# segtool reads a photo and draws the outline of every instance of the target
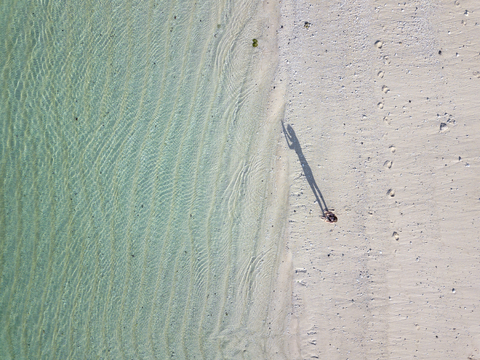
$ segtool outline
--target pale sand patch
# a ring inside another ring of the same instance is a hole
[[[278,186],[281,195],[282,183],[289,185],[288,225],[282,265],[293,275],[292,298],[285,334],[288,341],[284,348],[290,359],[390,359],[480,359],[480,191],[478,184],[480,177],[480,3],[473,0],[423,2],[371,1],[322,1],[286,0],[281,3],[281,19],[278,29],[280,60],[274,85],[286,88],[284,122],[292,126],[327,206],[335,208],[339,221],[334,226],[321,221],[322,212],[303,173],[297,154],[288,148],[280,126],[275,127],[280,142],[276,168],[288,172],[287,181],[280,172]],[[288,276],[283,275],[283,283],[288,290]],[[281,108],[280,96],[274,108]]]
[[[251,159],[261,159],[261,167],[266,167],[266,177],[261,179],[267,184],[265,195],[267,207],[263,216],[264,223],[258,241],[258,248],[273,254],[267,258],[275,259],[277,263],[270,263],[264,268],[275,271],[268,287],[262,288],[257,281],[255,287],[260,295],[256,299],[256,307],[266,310],[267,318],[255,316],[260,312],[252,311],[249,320],[250,334],[255,340],[249,343],[249,347],[261,337],[263,348],[257,350],[256,356],[260,358],[268,358],[289,359],[290,344],[286,339],[290,339],[288,328],[291,317],[291,297],[293,281],[292,255],[284,245],[287,217],[289,185],[288,168],[289,164],[288,153],[276,140],[281,132],[281,121],[284,115],[287,84],[277,80],[278,75],[287,69],[277,66],[280,59],[277,33],[280,26],[280,6],[278,2],[264,0],[260,5],[253,21],[261,31],[255,34],[258,44],[254,51],[252,74],[255,78],[255,92],[267,95],[258,111],[264,111],[260,117],[262,122],[255,133],[256,141],[252,141],[255,147],[252,151]],[[267,298],[267,303],[263,304],[263,298]],[[257,327],[250,324],[260,322]]]

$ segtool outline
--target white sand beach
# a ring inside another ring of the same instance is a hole
[[[278,126],[277,191],[289,193],[281,287],[290,294],[291,304],[287,305],[284,352],[289,359],[480,359],[480,191],[478,187],[480,168],[480,3],[472,0],[446,1],[324,1],[286,0],[281,2],[281,18],[278,32],[280,59],[272,93],[278,107],[284,98],[284,123],[293,129],[313,178],[329,209],[334,208],[339,221],[331,225],[321,220],[322,212],[306,176],[305,166],[295,150],[288,147],[280,122]]]
[[[0,359],[427,359],[480,359],[480,120],[480,4],[478,0],[377,1],[263,0],[197,1],[36,2],[9,0],[0,5],[1,50],[0,125]],[[326,223],[321,216],[333,210],[339,222]]]

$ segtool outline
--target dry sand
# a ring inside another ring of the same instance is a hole
[[[477,0],[441,1],[325,1],[285,0],[280,3],[281,18],[278,30],[280,61],[272,93],[274,109],[285,103],[283,121],[294,129],[306,160],[328,207],[334,208],[339,220],[333,225],[321,221],[322,212],[308,183],[296,152],[288,148],[279,123],[276,128],[279,144],[277,157],[278,191],[288,193],[288,212],[282,267],[291,273],[291,284],[284,275],[281,280],[291,297],[286,323],[287,342],[283,348],[289,359],[480,359],[480,124],[480,4]]]

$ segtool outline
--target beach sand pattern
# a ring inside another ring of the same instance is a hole
[[[480,251],[480,193],[479,120],[480,98],[480,2],[473,0],[430,1],[323,1],[283,0],[279,41],[283,81],[288,83],[284,123],[293,127],[305,160],[290,149],[282,134],[280,140],[290,161],[290,184],[287,246],[293,254],[294,275],[292,317],[288,330],[293,333],[291,359],[480,359]],[[311,185],[313,177],[328,206],[334,208],[339,221],[328,225],[320,220],[323,214]],[[306,159],[309,165],[308,171],[304,171]]]
[[[0,6],[1,49],[0,168],[0,359],[169,359],[264,358],[272,338],[268,320],[282,223],[268,215],[275,136],[265,122],[265,104],[277,57],[267,52],[268,19],[261,18],[258,1],[104,1],[56,2],[4,1]],[[266,63],[271,65],[267,71],[256,71]],[[252,38],[258,38],[259,47],[252,48]]]

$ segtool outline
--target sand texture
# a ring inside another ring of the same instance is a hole
[[[299,142],[296,148],[287,142],[279,124],[279,150],[277,158],[288,175],[288,205],[285,258],[291,257],[292,305],[286,332],[290,340],[286,349],[290,359],[480,359],[480,191],[478,185],[480,177],[480,3],[476,1],[323,1],[285,0],[281,5],[282,15],[278,32],[281,58],[274,85],[285,89],[284,127],[290,126]],[[339,220],[336,224],[327,224],[320,219],[326,207],[334,208]]]

